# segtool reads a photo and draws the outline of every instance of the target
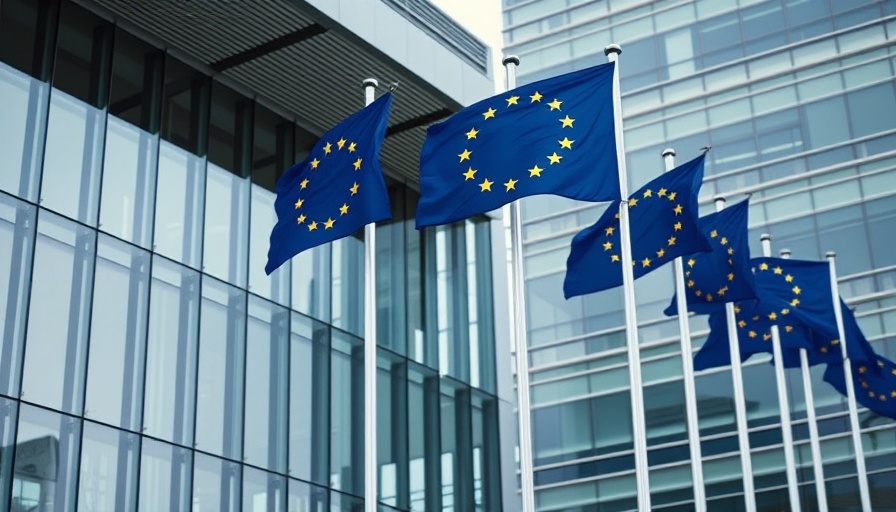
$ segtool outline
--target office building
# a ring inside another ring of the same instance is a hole
[[[379,511],[500,510],[515,500],[513,400],[507,336],[507,304],[501,220],[485,216],[427,230],[414,230],[418,155],[427,125],[492,92],[488,49],[427,2],[287,0],[230,1],[4,0],[0,5],[0,441],[0,511],[357,511],[364,506],[364,243],[361,233],[302,253],[268,277],[263,273],[274,215],[274,184],[284,170],[304,157],[323,132],[364,105],[363,79],[379,79],[379,94],[397,87],[382,158],[394,218],[377,226],[377,464]]]
[[[751,255],[762,256],[758,235],[771,233],[772,254],[789,247],[795,259],[821,260],[826,251],[835,251],[840,293],[853,308],[876,353],[893,360],[896,355],[896,119],[896,2],[871,0],[503,0],[505,54],[519,55],[518,84],[606,62],[604,47],[615,42],[623,48],[619,59],[626,159],[631,191],[664,171],[661,150],[673,147],[681,164],[711,145],[701,195],[702,214],[713,211],[712,196],[723,193],[731,204],[749,196]],[[538,511],[600,511],[636,509],[635,455],[621,288],[564,301],[562,284],[570,241],[577,231],[595,222],[605,206],[543,197],[525,199],[522,206],[536,501]],[[745,506],[741,453],[748,447],[738,441],[730,366],[684,375],[679,331],[676,319],[662,314],[674,293],[671,264],[635,282],[650,495],[653,510],[694,510],[689,439],[698,438],[708,510],[743,510]],[[786,370],[793,444],[784,446],[774,370],[767,357],[753,356],[742,368],[749,450],[758,511],[789,510],[784,450],[793,450],[803,510],[817,510],[805,401],[800,370]],[[873,510],[892,510],[896,501],[896,423],[859,407],[865,474],[857,474],[845,399],[822,380],[823,367],[812,367],[811,373],[829,510],[860,510],[859,479],[867,478]],[[695,379],[697,430],[687,431],[684,378]],[[705,315],[690,317],[693,350],[700,348],[708,328]]]

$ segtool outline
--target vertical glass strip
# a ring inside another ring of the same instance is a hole
[[[24,345],[26,320],[31,286],[31,270],[35,236],[36,208],[0,193],[0,256],[0,279],[0,350],[0,394],[16,397],[19,393]]]

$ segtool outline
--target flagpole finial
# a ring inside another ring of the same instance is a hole
[[[761,242],[770,241],[772,237],[771,236],[771,235],[767,233],[764,233],[760,235],[760,240]]]
[[[708,152],[712,147],[711,145],[707,145],[700,148],[700,150],[704,152]]]
[[[366,88],[368,87],[372,87],[377,88],[378,86],[378,82],[376,79],[372,78],[368,78],[364,80],[363,79],[362,86]]]
[[[832,259],[836,257],[836,252],[834,251],[827,251],[825,254],[825,258],[830,259]]]
[[[611,54],[616,54],[618,55],[622,53],[622,50],[620,45],[616,44],[610,44],[604,48],[604,52],[607,57]]]
[[[513,64],[517,66],[520,64],[520,60],[518,56],[514,55],[508,55],[504,57],[502,61],[502,65],[506,66],[509,64]]]
[[[667,148],[662,151],[661,156],[665,157],[670,156],[674,157],[676,154],[675,150],[671,148]]]
[[[782,248],[779,252],[779,253],[782,258],[789,259],[791,255],[791,250],[788,248]]]

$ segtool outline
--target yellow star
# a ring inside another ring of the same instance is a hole
[[[729,247],[727,250],[727,252],[729,255],[733,255],[734,251],[733,247]]]
[[[713,297],[711,293],[707,293],[705,296],[705,300],[711,302],[713,301]]]
[[[317,229],[317,223],[314,221],[312,221],[308,226],[309,231],[312,231]]]
[[[677,193],[675,192],[669,192],[667,196],[667,197],[670,201],[674,201]]]
[[[354,168],[356,171],[360,169],[362,161],[363,160],[359,157],[353,164]]]
[[[797,286],[794,286],[792,289],[792,290],[795,295],[799,295],[801,293],[801,289]]]
[[[340,138],[337,142],[337,148],[341,150],[344,146],[347,141],[343,138]]]
[[[687,285],[690,289],[691,288],[695,285],[695,282],[692,280],[688,280]]]
[[[611,226],[606,228],[605,229],[605,234],[608,236],[612,235],[614,232],[615,228]]]
[[[774,274],[779,275],[783,274],[782,273],[782,271],[781,267],[777,266],[773,268],[773,270]]]
[[[296,209],[301,208],[304,202],[304,200],[302,199],[298,199],[295,204],[295,207]]]
[[[786,325],[785,328],[785,332],[788,333],[792,332],[793,328],[794,327],[790,325]]]
[[[561,156],[557,155],[556,151],[551,155],[546,156],[549,160],[551,165],[556,164],[554,163],[559,163],[562,158]]]
[[[620,260],[619,256],[614,254],[612,255],[611,256],[611,262],[619,262]]]
[[[350,186],[351,195],[356,195],[358,191],[359,187],[359,185],[356,181],[351,188]]]
[[[657,256],[658,258],[662,258],[664,256],[665,252],[665,250],[661,248],[660,250],[656,251]]]
[[[867,372],[867,368],[864,366],[860,366],[858,370],[859,375],[860,374],[864,374]]]
[[[555,98],[554,100],[548,103],[548,105],[550,108],[550,110],[556,110],[554,109],[560,110],[560,105],[561,107],[562,102]]]
[[[696,260],[692,258],[691,258],[687,261],[687,265],[692,268],[693,268],[696,262]]]
[[[328,218],[327,221],[324,222],[324,225],[325,229],[330,229],[332,228],[335,221],[334,219],[330,218]]]
[[[518,101],[519,97],[517,96],[512,96],[508,98],[506,98],[507,104],[508,107],[512,105],[514,105],[518,104]]]
[[[799,302],[800,303],[799,299],[794,298],[791,302],[791,305],[794,306],[798,306]]]
[[[606,241],[603,245],[604,250],[607,251],[611,250],[613,245],[612,242],[608,241]]]
[[[530,103],[538,101],[539,103],[543,96],[537,91],[535,91],[534,94],[530,95]]]
[[[673,227],[675,231],[678,231],[682,229],[682,223],[680,222],[678,222],[674,224]]]
[[[495,116],[496,110],[493,108],[489,108],[487,111],[482,114],[486,120],[490,118],[494,118]]]
[[[790,314],[788,313],[790,312],[789,308],[784,308],[781,310],[781,314],[784,315]]]
[[[657,195],[661,197],[666,196],[667,192],[665,188],[660,188]]]
[[[561,128],[570,127],[572,128],[574,123],[575,119],[571,118],[567,115],[566,114],[565,118],[560,119],[561,124],[562,124]]]
[[[479,131],[474,128],[471,128],[469,132],[466,133],[467,139],[474,139],[479,132]]]
[[[735,276],[734,273],[730,273],[727,275],[727,279],[730,281],[733,281]]]
[[[300,187],[301,189],[305,189],[310,182],[307,178],[300,182]]]
[[[356,151],[356,144],[355,142],[351,142],[348,147],[348,150],[350,153]]]
[[[649,258],[645,257],[642,261],[642,268],[645,268],[650,266],[651,261]]]
[[[755,331],[751,330],[749,332],[748,330],[748,335],[750,338],[754,338],[758,335],[757,334]]]
[[[667,241],[667,245],[670,246],[674,246],[676,242],[676,237],[672,236]]]
[[[340,211],[340,215],[344,215],[348,213],[349,207],[348,205],[344,203],[339,209]]]
[[[537,176],[535,177],[540,177],[541,173],[544,169],[540,168],[537,164],[532,168],[528,169],[530,173],[530,177]]]
[[[720,240],[720,244],[724,246],[725,245],[727,245],[728,241],[727,237],[725,237],[723,236]]]
[[[486,178],[480,185],[481,191],[482,192],[487,191],[491,191],[491,186],[493,183]]]
[[[304,223],[306,219],[306,216],[303,214],[297,218],[297,222],[300,224]]]
[[[473,179],[477,171],[471,167],[468,170],[462,174],[465,178],[465,181]]]
[[[643,197],[645,198],[652,197],[652,191],[649,189],[648,189],[644,192]]]
[[[777,318],[777,314],[774,312],[772,312],[767,315],[769,320],[776,320]]]
[[[764,262],[759,265],[760,270],[763,271],[768,270],[768,266],[767,263]]]
[[[570,140],[566,137],[563,138],[565,139],[558,141],[562,148],[572,149],[572,143],[576,141]]]
[[[328,142],[323,148],[325,154],[330,154],[332,149],[332,144]]]
[[[515,185],[518,181],[511,178],[503,185],[506,187],[506,192],[508,192],[511,190],[515,189]]]
[[[785,281],[789,283],[793,281],[793,276],[789,274],[788,273],[785,277]]]
[[[723,287],[717,290],[717,295],[721,297],[724,296],[727,291],[727,286],[725,287]]]
[[[682,210],[682,206],[680,205],[676,205],[676,206],[673,210],[677,216],[678,215],[681,214]]]
[[[762,337],[764,341],[769,341],[767,340],[771,339],[771,335],[768,333],[764,333]]]
[[[744,328],[746,326],[746,322],[744,320],[740,320],[737,325],[739,326],[737,327]]]
[[[473,153],[467,149],[465,149],[462,153],[458,155],[460,159],[459,161],[461,162],[465,160],[469,160],[469,156]]]
[[[637,198],[630,198],[628,201],[628,205],[629,207],[633,207],[637,206],[638,201]]]
[[[312,169],[317,169],[318,166],[320,162],[317,158],[314,158],[310,163]]]
[[[718,235],[717,230],[712,230],[710,233],[711,238],[716,238]]]

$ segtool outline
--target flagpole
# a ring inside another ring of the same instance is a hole
[[[746,413],[743,379],[734,304],[730,302],[725,304],[731,368],[736,417],[737,432],[740,449],[745,505],[746,512],[756,512],[756,503]],[[725,197],[718,195],[714,198],[716,211],[724,209]]]
[[[799,348],[802,381],[803,385],[809,430],[810,444],[813,464],[815,487],[819,512],[828,512],[828,507],[824,474],[820,445],[817,421],[814,402],[814,395],[808,361],[807,349]],[[780,256],[784,259],[789,259],[791,255],[790,249],[781,249]]]
[[[831,285],[831,292],[837,324],[843,361],[845,381],[852,438],[855,452],[857,473],[861,503],[863,511],[871,511],[871,507],[864,453],[862,446],[860,426],[858,420],[856,397],[852,373],[852,368],[846,344],[850,341],[845,338],[845,333],[839,296],[835,264],[836,252],[828,251],[825,255],[829,262]]]
[[[603,49],[610,62],[615,62],[613,83],[614,125],[621,201],[619,205],[621,260],[623,283],[626,340],[630,381],[633,437],[638,506],[640,511],[651,511],[651,502],[648,472],[647,445],[646,440],[641,371],[637,325],[636,306],[634,291],[628,203],[628,186],[622,124],[621,97],[618,58],[622,51],[620,45],[612,44]]]
[[[690,452],[695,512],[706,512],[706,500],[702,467],[702,459],[696,399],[695,380],[693,365],[693,358],[690,334],[682,257],[678,257],[674,261],[675,284],[679,326],[687,425]],[[666,173],[674,168],[675,151],[669,148],[662,151]]]
[[[783,441],[790,508],[793,512],[801,510],[795,462],[793,450],[794,450],[789,402],[786,387],[784,362],[779,329],[777,325],[771,325],[771,334],[773,347],[774,365],[781,422],[782,442]],[[763,255],[767,257],[771,256],[771,234],[761,234],[760,239]]]
[[[365,226],[364,235],[364,267],[365,271],[364,288],[364,378],[365,382],[364,409],[364,427],[365,431],[364,456],[365,480],[364,484],[365,512],[377,512],[378,495],[377,427],[377,385],[376,298],[376,283],[375,276],[376,262],[375,223],[370,223]],[[365,105],[370,105],[375,100],[375,90],[378,85],[377,79],[369,78],[362,82],[365,89]]]
[[[525,299],[522,252],[522,234],[520,204],[518,200],[510,203],[511,263],[513,298],[514,337],[516,344],[516,362],[520,469],[520,485],[522,512],[534,512],[534,466],[531,441],[531,416],[529,390],[527,331],[525,312]],[[516,68],[520,61],[518,57],[513,55],[503,58],[506,80],[506,90],[516,88]]]

